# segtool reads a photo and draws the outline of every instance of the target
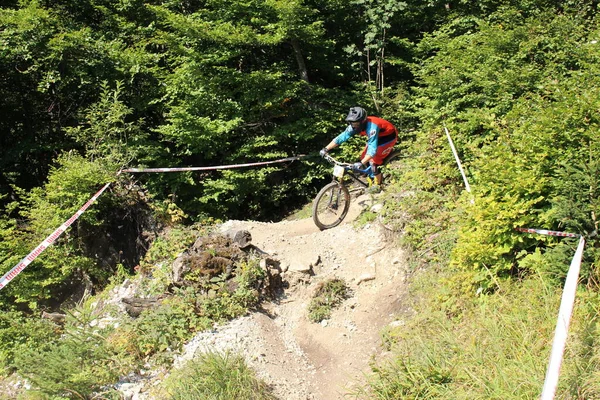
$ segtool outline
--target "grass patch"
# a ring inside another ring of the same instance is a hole
[[[378,214],[372,211],[366,210],[368,211],[363,211],[354,222],[354,224],[353,224],[355,228],[361,228],[371,223],[377,219]]]
[[[416,283],[421,286],[412,297],[420,299],[414,306],[415,315],[405,320],[403,325],[385,332],[385,339],[395,354],[388,362],[373,366],[368,385],[354,391],[353,395],[358,399],[455,399],[459,400],[494,399],[536,399],[540,395],[545,376],[561,294],[560,290],[550,289],[540,278],[531,278],[521,282],[502,282],[502,290],[492,295],[476,297],[462,304],[462,314],[450,313],[437,295],[445,290],[441,285],[436,287],[431,283],[441,281],[429,271],[423,281]],[[600,352],[591,341],[596,330],[596,312],[592,308],[576,310],[571,328],[556,398],[598,398],[597,372]]]
[[[210,352],[201,355],[200,357],[190,361],[182,368],[173,372],[163,383],[163,390],[165,398],[175,400],[209,399],[216,400],[245,399],[250,400],[275,400],[268,386],[257,378],[253,370],[248,367],[242,357],[228,353],[223,354]]]
[[[308,310],[308,316],[311,321],[315,322],[319,322],[330,317],[333,309],[341,304],[341,302],[349,296],[349,289],[344,281],[336,278],[323,282],[318,286],[314,296],[309,305]]]
[[[313,217],[312,216],[312,201],[310,201],[301,208],[291,213],[291,214],[284,218],[284,220],[288,221],[292,221],[305,219]]]

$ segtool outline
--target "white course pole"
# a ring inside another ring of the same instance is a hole
[[[560,306],[551,353],[541,396],[541,400],[553,400],[557,389],[560,370],[567,338],[569,325],[573,310],[580,269],[585,242],[583,235],[580,239],[579,244],[568,271]]]
[[[455,158],[466,188],[466,191],[470,193],[471,190],[466,176],[464,171],[460,160],[452,140],[448,130],[444,124],[444,129],[452,151]]]

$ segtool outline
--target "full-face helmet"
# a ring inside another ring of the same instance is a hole
[[[351,123],[354,122],[362,122],[367,118],[367,114],[365,109],[361,107],[355,106],[356,107],[351,107],[348,114],[346,118],[346,121]]]

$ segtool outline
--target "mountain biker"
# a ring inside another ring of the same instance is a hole
[[[366,110],[360,106],[351,107],[345,121],[350,123],[348,127],[319,152],[322,157],[329,151],[345,142],[357,133],[367,137],[367,143],[360,157],[360,162],[355,162],[352,169],[356,171],[365,169],[367,164],[370,164],[375,177],[375,185],[380,186],[382,179],[382,174],[378,170],[378,166],[382,165],[386,157],[392,152],[393,148],[397,141],[398,135],[397,130],[393,124],[386,120],[375,116],[368,116]]]

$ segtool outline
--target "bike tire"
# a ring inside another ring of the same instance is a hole
[[[348,213],[350,202],[350,195],[347,187],[339,182],[331,182],[320,190],[313,202],[312,213],[313,221],[320,230],[330,229],[340,224]]]
[[[400,151],[394,150],[384,161],[384,163],[381,168],[382,168],[382,183],[387,186],[390,182],[390,179],[393,177],[390,171],[395,168],[399,166],[401,160],[401,156]]]

